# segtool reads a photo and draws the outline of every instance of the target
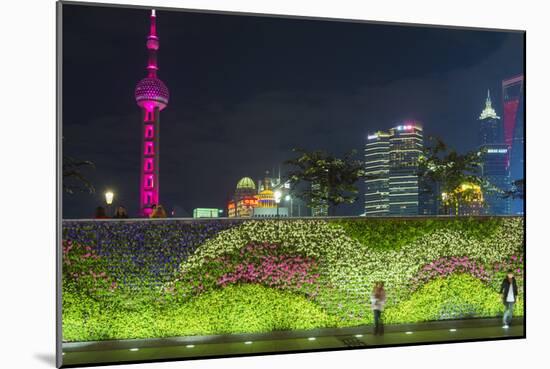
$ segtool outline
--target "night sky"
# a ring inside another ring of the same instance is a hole
[[[489,87],[497,113],[502,116],[501,79],[523,73],[524,33],[467,30],[212,14],[157,10],[157,28],[160,39],[159,74],[170,90],[170,102],[160,117],[160,202],[168,209],[177,208],[177,216],[191,216],[194,207],[225,207],[240,177],[249,176],[256,180],[292,156],[291,148],[323,149],[338,155],[355,148],[362,159],[367,133],[391,127],[406,119],[419,120],[423,124],[425,136],[438,136],[461,151],[474,149],[478,143],[478,120]],[[115,204],[125,205],[133,217],[138,211],[142,122],[140,110],[134,100],[135,84],[146,75],[147,52],[145,43],[149,28],[149,10],[64,4],[63,12],[63,154],[95,163],[96,168],[84,172],[97,189],[95,194],[63,195],[63,218],[88,218],[93,216],[95,207],[104,203],[103,191],[108,188],[115,192]],[[364,210],[361,196],[355,204],[339,209],[338,215],[357,215]]]

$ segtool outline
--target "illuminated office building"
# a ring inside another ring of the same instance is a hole
[[[456,188],[450,196],[450,197],[456,200],[445,203],[448,210],[447,214],[451,215],[468,216],[474,216],[483,215],[484,211],[484,199],[483,192],[480,186],[474,183],[466,182]],[[443,192],[442,196],[444,203],[448,200],[449,196]]]
[[[481,174],[482,178],[488,183],[483,189],[485,204],[483,213],[494,215],[505,215],[510,213],[510,199],[504,198],[503,194],[510,186],[509,170],[508,166],[509,148],[504,142],[504,135],[501,118],[497,114],[493,107],[489,91],[488,90],[485,106],[479,117],[480,129],[480,136]]]
[[[494,144],[488,144],[480,148],[481,162],[481,177],[489,183],[483,188],[485,201],[485,213],[492,215],[505,215],[510,214],[510,199],[504,197],[504,192],[510,188],[510,183],[509,172],[507,167],[509,152],[507,145],[503,144],[498,145]]]
[[[256,196],[257,200],[258,200],[256,205],[253,210],[252,217],[288,217],[288,210],[287,208],[276,203],[275,195],[275,191],[272,187],[272,179],[268,177],[266,172],[266,176],[261,186],[260,185],[261,190]]]
[[[406,122],[387,131],[381,131],[368,135],[365,150],[365,169],[366,173],[365,184],[365,216],[432,214],[434,205],[434,193],[419,194],[419,188],[421,184],[418,175],[418,160],[423,151],[423,133],[422,128],[418,122]],[[427,206],[424,210],[423,204]]]
[[[193,211],[193,218],[216,218],[220,216],[223,212],[223,210],[222,209],[214,208],[195,208]]]
[[[242,178],[238,183],[232,200],[228,204],[228,217],[284,217],[288,216],[288,208],[276,203],[275,198],[275,192],[271,185],[271,178],[266,176],[258,190],[253,180],[249,177]]]
[[[381,216],[389,214],[389,164],[390,142],[390,133],[380,131],[367,136],[367,142],[365,148],[365,185],[366,189],[365,194],[365,216]]]
[[[389,175],[389,199],[390,215],[418,215],[420,212],[419,199],[419,193],[418,160],[423,152],[423,131],[421,126],[416,122],[408,122],[390,129]]]
[[[504,114],[504,143],[508,146],[509,154],[509,162],[510,178],[511,182],[518,180],[524,179],[525,175],[524,170],[524,146],[525,142],[524,131],[524,75],[520,75],[502,81],[502,87]],[[511,201],[511,214],[524,214],[524,201],[520,199],[515,199]]]
[[[253,209],[258,205],[258,199],[256,195],[256,187],[253,180],[249,177],[243,177],[238,181],[233,198],[228,204],[228,217],[251,217],[253,214]]]

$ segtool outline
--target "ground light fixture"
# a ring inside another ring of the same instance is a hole
[[[309,337],[308,339],[309,341],[313,341],[317,339],[314,337]]]
[[[139,348],[130,348],[129,351],[133,351],[134,352],[139,350]]]
[[[364,336],[361,334],[356,334],[355,336],[356,338],[360,338]]]
[[[249,345],[253,343],[252,341],[245,341],[244,344]]]
[[[192,344],[189,344],[184,347],[189,348],[193,348],[196,346]]]
[[[413,332],[412,331],[408,331],[404,333],[408,335],[413,334]]]
[[[456,328],[452,328],[448,330],[451,332],[456,332],[457,329]]]

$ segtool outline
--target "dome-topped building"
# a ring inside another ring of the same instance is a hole
[[[253,208],[257,205],[256,188],[254,181],[249,177],[242,177],[238,182],[235,190],[234,197],[228,204],[228,217],[251,217]]]
[[[236,199],[244,197],[253,196],[257,193],[256,188],[254,181],[249,177],[242,177],[238,182],[236,187],[235,194]]]
[[[237,184],[237,190],[240,189],[251,189],[256,190],[256,187],[254,181],[249,177],[244,177],[240,179]]]

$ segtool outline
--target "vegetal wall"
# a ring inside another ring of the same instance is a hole
[[[63,252],[63,334],[66,341],[258,332],[280,330],[371,325],[370,293],[375,281],[384,281],[387,293],[385,323],[410,323],[433,320],[498,316],[503,309],[498,289],[507,269],[514,268],[520,288],[520,295],[515,314],[523,313],[523,218],[428,218],[408,219],[336,218],[327,220],[308,219],[216,221],[127,221],[65,222]]]

